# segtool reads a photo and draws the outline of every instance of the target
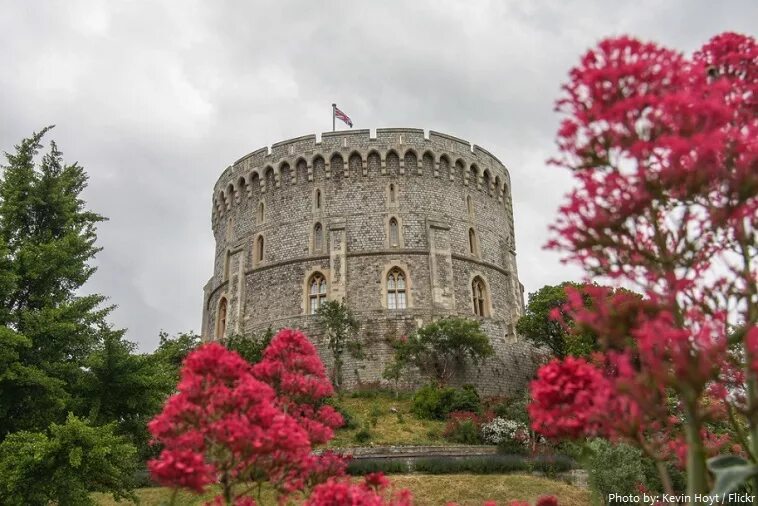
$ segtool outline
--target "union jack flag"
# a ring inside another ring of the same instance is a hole
[[[342,121],[348,125],[352,128],[353,126],[352,120],[351,120],[349,116],[348,116],[338,108],[335,105],[334,112],[335,116]]]

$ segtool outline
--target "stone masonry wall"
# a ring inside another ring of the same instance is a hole
[[[360,336],[368,355],[362,362],[349,358],[344,370],[348,387],[381,383],[382,370],[391,359],[390,341],[440,317],[456,315],[479,319],[496,350],[496,356],[479,365],[469,367],[455,382],[476,384],[485,394],[506,394],[521,389],[534,371],[536,353],[515,334],[515,322],[523,311],[523,290],[517,275],[509,173],[503,164],[483,148],[444,134],[414,129],[378,129],[373,137],[368,130],[323,133],[318,143],[315,136],[298,137],[249,154],[224,171],[214,187],[212,221],[216,250],[213,275],[205,288],[202,336],[207,340],[224,335],[257,333],[269,328],[295,327],[303,329],[318,347],[328,367],[331,362],[314,316],[309,314],[308,281],[315,272],[327,278],[329,299],[346,301],[361,322]],[[392,268],[401,268],[407,279],[407,309],[386,309],[386,276]],[[487,289],[486,317],[474,316],[472,280],[482,279]],[[218,322],[219,303],[223,297],[227,307],[225,326]],[[399,241],[390,240],[390,220],[398,222]],[[425,380],[411,373],[404,381],[409,388]],[[471,252],[470,230],[475,236]]]

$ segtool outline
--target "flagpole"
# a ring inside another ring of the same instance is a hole
[[[332,116],[333,128],[332,130],[334,133],[335,129],[335,123],[336,107],[336,103],[333,103],[332,106],[333,118]]]

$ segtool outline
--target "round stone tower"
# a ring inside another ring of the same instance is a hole
[[[517,277],[510,178],[507,168],[484,148],[442,133],[406,128],[389,129],[338,131],[290,139],[250,153],[223,171],[213,191],[212,226],[216,241],[214,273],[204,289],[202,336],[207,340],[235,334],[247,335],[284,327],[302,328],[319,349],[327,367],[332,362],[314,313],[324,300],[344,300],[358,318],[366,358],[359,361],[345,355],[345,383],[350,387],[380,383],[385,365],[392,359],[391,341],[432,320],[452,315],[478,319],[497,353],[485,362],[463,368],[454,381],[474,384],[487,394],[504,394],[523,387],[534,370],[532,349],[515,334],[515,323],[523,311],[523,288]],[[408,382],[424,381],[411,373]]]

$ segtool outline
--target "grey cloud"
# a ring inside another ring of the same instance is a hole
[[[520,277],[527,291],[582,275],[574,268],[561,265],[557,254],[541,250],[561,199],[571,183],[568,176],[544,163],[554,152],[553,138],[559,120],[552,109],[562,81],[583,52],[604,36],[628,33],[690,52],[715,34],[725,30],[750,31],[758,14],[755,2],[654,1],[614,4],[587,0],[575,2],[353,2],[102,2],[80,0],[65,2],[1,2],[0,55],[4,64],[0,79],[0,148],[7,150],[31,132],[53,122],[59,126],[52,133],[68,159],[82,162],[91,177],[86,197],[91,207],[111,219],[99,229],[98,271],[85,290],[105,293],[118,308],[112,317],[144,351],[154,348],[160,328],[172,332],[199,328],[202,287],[210,274],[214,247],[210,227],[211,188],[221,170],[242,155],[275,141],[330,129],[330,104],[335,101],[354,118],[356,127],[412,126],[448,132],[480,144],[501,158],[512,173]]]

